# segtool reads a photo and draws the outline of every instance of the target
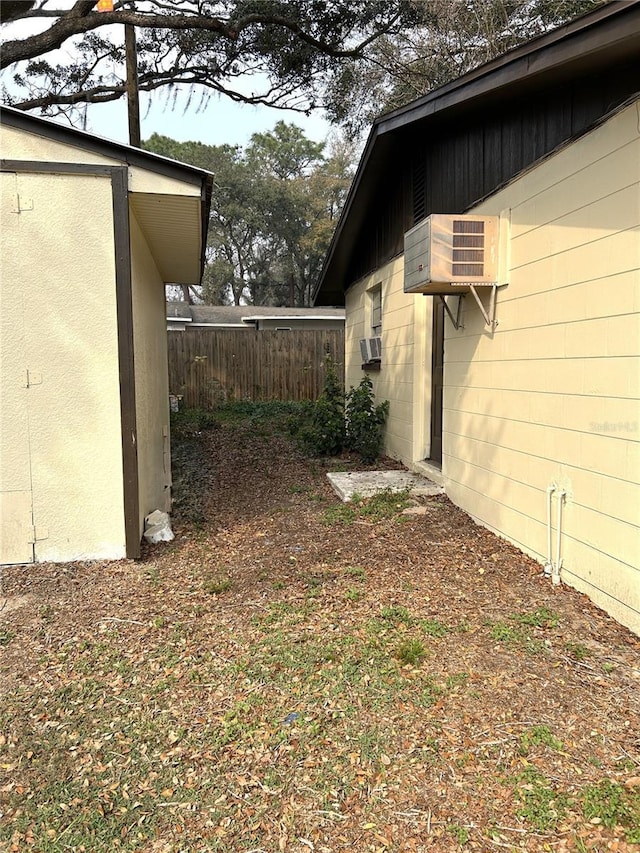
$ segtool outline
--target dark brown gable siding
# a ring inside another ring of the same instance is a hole
[[[402,252],[404,231],[431,212],[449,213],[462,212],[564,142],[579,134],[639,90],[640,84],[636,63],[607,68],[606,74],[591,75],[570,82],[551,78],[548,84],[509,100],[497,93],[493,101],[474,111],[468,108],[457,116],[415,122],[402,131],[395,145],[396,156],[379,179],[375,196],[362,223],[348,270],[346,285],[357,280]]]

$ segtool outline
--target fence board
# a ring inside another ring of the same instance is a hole
[[[325,379],[327,355],[333,359],[339,379],[344,387],[344,330],[260,330],[188,328],[182,332],[172,331],[168,335],[169,381],[170,394],[183,395],[183,405],[207,409],[224,400],[316,400],[321,393]]]

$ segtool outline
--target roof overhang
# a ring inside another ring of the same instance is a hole
[[[595,73],[613,60],[619,62],[637,57],[640,45],[640,0],[613,0],[602,7],[512,50],[398,110],[382,115],[374,122],[312,296],[312,304],[329,305],[344,304],[345,277],[353,244],[360,230],[379,183],[388,172],[388,163],[397,153],[396,148],[409,128],[427,130],[436,119],[452,119],[482,106],[500,102],[515,91],[524,96],[552,78],[557,86],[583,68]]]
[[[204,170],[124,144],[115,142],[9,107],[1,107],[0,122],[7,126],[82,150],[90,154],[105,158],[117,165],[128,165],[130,173],[130,207],[148,243],[164,283],[189,284],[200,284],[204,268],[213,179],[213,175]]]
[[[145,237],[155,261],[160,275],[165,283],[188,284],[199,284],[202,276],[203,262],[203,238],[206,234],[202,227],[202,202],[200,196],[139,193],[131,192],[129,196],[131,209]],[[175,320],[180,319],[185,323],[185,318],[168,318]]]

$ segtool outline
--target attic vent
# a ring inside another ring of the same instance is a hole
[[[453,277],[473,279],[484,277],[485,239],[485,222],[481,220],[471,220],[453,219],[453,230],[452,273]]]
[[[413,223],[415,224],[424,218],[426,214],[426,166],[424,160],[414,162],[412,186],[413,192]]]

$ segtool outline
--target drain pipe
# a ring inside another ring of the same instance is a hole
[[[562,517],[562,513],[563,503],[566,495],[566,491],[560,490],[557,495],[558,501],[557,520],[556,543],[556,557],[555,562],[552,566],[552,583],[556,585],[560,584],[560,572],[562,564],[561,551]]]
[[[552,497],[557,488],[557,484],[552,484],[546,488],[547,518],[547,560],[544,566],[544,572],[545,576],[552,577],[554,572],[554,565],[552,555]]]

